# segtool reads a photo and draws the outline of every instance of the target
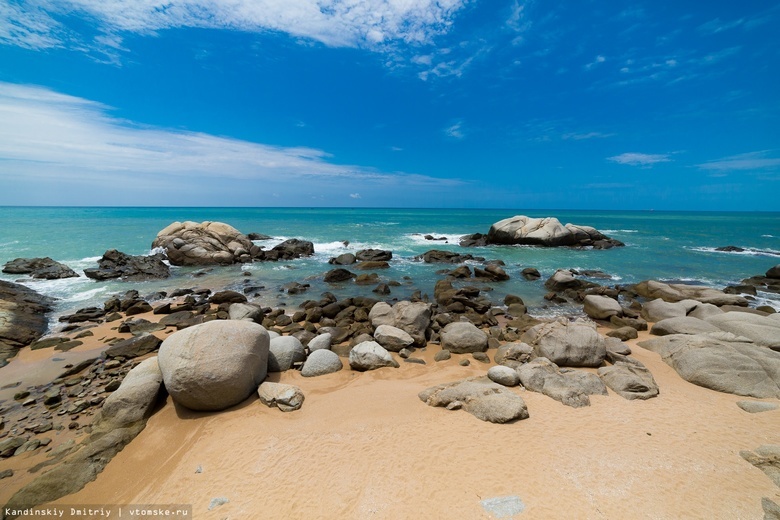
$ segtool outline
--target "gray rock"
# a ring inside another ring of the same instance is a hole
[[[152,244],[152,248],[160,247],[164,249],[171,264],[176,265],[201,265],[228,264],[251,261],[251,253],[259,249],[244,235],[230,225],[219,222],[204,222],[200,223],[188,222],[174,222],[159,232]]]
[[[137,256],[129,255],[115,249],[111,249],[106,251],[98,263],[98,268],[85,269],[84,273],[87,277],[97,280],[120,279],[131,281],[140,281],[169,278],[170,274],[170,269],[164,261],[166,256],[159,254],[145,256],[141,255]]]
[[[48,327],[48,314],[53,308],[54,300],[22,285],[0,280],[0,366],[6,365],[5,360],[14,356],[19,349],[39,339],[46,331]]]
[[[534,355],[533,347],[524,343],[508,343],[499,347],[495,355],[495,362],[500,365],[504,365],[512,368],[516,368],[520,365],[529,361]]]
[[[434,360],[438,362],[441,361],[445,361],[451,359],[451,352],[448,350],[444,349],[437,352],[434,356]]]
[[[414,344],[414,338],[402,329],[389,325],[380,325],[375,331],[373,336],[377,343],[378,343],[390,351],[397,352]]]
[[[685,300],[671,303],[667,302],[660,298],[657,299],[647,302],[643,305],[641,313],[642,317],[651,322],[657,322],[667,318],[680,317],[684,317],[701,303],[693,300]]]
[[[285,412],[294,411],[300,409],[304,401],[305,397],[303,393],[299,387],[293,385],[270,382],[263,382],[258,388],[258,395],[261,402],[269,407],[276,407]]]
[[[605,342],[606,348],[608,354],[612,353],[627,356],[631,354],[631,348],[620,340],[616,338],[607,337]]]
[[[606,387],[596,374],[575,370],[561,370],[557,365],[546,358],[541,357],[535,359],[528,363],[521,366],[517,369],[521,384],[529,390],[541,393],[561,402],[565,405],[576,408],[590,405],[589,395],[607,395]]]
[[[377,302],[371,309],[369,313],[369,320],[374,327],[376,328],[382,325],[389,325],[394,326],[395,322],[395,313],[392,306],[384,302]]]
[[[69,267],[54,260],[48,257],[43,258],[18,258],[8,262],[3,267],[2,272],[10,274],[29,274],[32,278],[39,279],[58,279],[74,277],[80,276]]]
[[[571,323],[564,319],[557,321],[542,323],[531,328],[521,336],[521,340],[534,348],[534,353],[539,357],[543,357],[560,366],[572,366],[597,367],[602,364],[606,355],[605,339],[600,336],[593,325],[581,322]]]
[[[450,409],[462,409],[481,420],[496,423],[504,423],[528,418],[529,416],[525,403],[521,397],[503,386],[496,383],[477,380],[464,380],[457,382],[434,386],[423,391],[418,395],[421,400],[430,406],[446,407]]]
[[[721,332],[699,335],[670,335],[643,341],[638,344],[642,347],[660,354],[662,359],[679,373],[683,379],[700,386],[723,392],[759,398],[780,398],[780,353],[757,346],[728,333]]]
[[[722,314],[724,311],[719,307],[715,305],[711,304],[706,304],[702,303],[698,305],[687,314],[689,317],[696,318],[703,320],[711,316],[718,314]]]
[[[487,235],[487,242],[493,244],[509,244],[538,245],[551,247],[560,246],[589,246],[598,241],[604,241],[617,246],[623,246],[621,242],[609,238],[591,227],[569,224],[563,225],[555,217],[535,218],[520,215],[505,219],[495,223],[491,227]]]
[[[622,341],[620,342],[638,338],[638,333],[636,329],[632,327],[628,326],[624,326],[607,332],[606,335],[609,338],[613,338]]]
[[[296,338],[292,336],[281,336],[270,340],[270,346],[268,358],[268,372],[281,372],[292,369],[294,364],[306,360],[305,349],[301,342]]]
[[[0,457],[9,457],[14,455],[15,451],[21,447],[26,441],[26,439],[22,437],[10,437],[0,441]]]
[[[264,317],[264,314],[261,308],[255,305],[248,303],[231,303],[228,309],[229,319],[234,320],[245,320],[261,324]]]
[[[668,284],[651,280],[638,283],[632,287],[637,294],[646,298],[659,299],[669,302],[678,302],[686,300],[694,300],[703,303],[710,303],[718,306],[729,305],[735,305],[745,307],[748,305],[748,301],[743,297],[738,295],[727,294],[722,291],[706,287],[682,284]]]
[[[394,305],[393,309],[394,315],[394,326],[407,332],[414,340],[414,346],[420,348],[426,346],[426,331],[430,325],[431,317],[431,311],[430,304],[419,302],[400,301]]]
[[[547,280],[545,282],[545,287],[552,291],[562,291],[566,289],[579,287],[580,281],[576,279],[572,271],[559,269]]]
[[[498,365],[490,368],[487,373],[488,378],[492,381],[505,386],[511,387],[519,385],[520,380],[516,370],[507,366]]]
[[[506,518],[513,517],[521,513],[525,510],[525,506],[521,499],[517,496],[503,496],[483,499],[480,503],[484,510],[493,518]]]
[[[770,499],[766,497],[762,497],[762,508],[764,512],[763,520],[780,520],[780,505],[779,505]]]
[[[216,497],[211,500],[209,504],[208,509],[210,511],[218,507],[227,503],[229,503],[229,499],[225,497]]]
[[[308,346],[309,350],[312,352],[323,349],[328,350],[331,348],[332,340],[332,335],[326,332],[318,335],[309,341]]]
[[[221,410],[239,403],[253,393],[266,376],[269,356],[269,333],[261,326],[247,321],[229,320],[215,320],[181,330],[168,337],[161,346],[159,352],[159,361],[166,388],[176,403],[195,410]]]
[[[760,401],[738,401],[736,404],[743,410],[749,413],[758,413],[775,410],[780,407],[777,403],[773,403]]]
[[[353,370],[362,371],[372,370],[384,367],[391,367],[398,368],[399,364],[385,348],[373,341],[366,341],[355,346],[349,353],[349,362],[350,366]]]
[[[743,312],[727,312],[722,314],[711,316],[706,319],[706,322],[718,329],[748,338],[758,345],[769,347],[775,350],[780,350],[780,321],[776,320],[772,318]]]
[[[600,368],[598,370],[598,374],[607,386],[619,395],[629,400],[640,399],[645,400],[659,395],[659,389],[650,371],[642,364],[637,361],[634,363],[616,362],[614,365]]]
[[[740,456],[753,465],[764,472],[774,483],[776,486],[780,487],[780,445],[761,445],[753,452],[746,450],[740,452]]]
[[[667,318],[659,321],[652,326],[650,333],[657,336],[663,336],[671,334],[703,334],[720,330],[706,321],[693,317],[683,316],[681,317]]]
[[[590,317],[594,319],[607,320],[614,316],[619,316],[623,313],[622,308],[617,300],[606,296],[596,295],[587,295],[584,299],[584,312]]]
[[[343,365],[340,357],[333,351],[326,349],[317,349],[309,355],[302,368],[301,375],[305,377],[314,377],[336,372],[342,369]]]
[[[454,322],[446,325],[440,332],[442,348],[458,354],[466,353],[483,352],[488,348],[488,339],[486,334],[470,322]]]

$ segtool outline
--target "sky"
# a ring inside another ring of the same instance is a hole
[[[510,0],[4,0],[0,1],[0,205],[405,207],[648,210],[780,211],[780,2],[716,0],[551,2]]]

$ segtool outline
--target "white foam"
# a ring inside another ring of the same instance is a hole
[[[761,235],[761,237],[766,238],[777,238],[773,235],[769,234],[763,234],[765,235]]]
[[[604,234],[610,234],[629,233],[635,233],[639,232],[638,230],[630,229],[606,229],[600,231]]]
[[[449,244],[458,244],[463,236],[469,233],[441,233],[433,231],[433,232],[414,233],[402,235],[408,240],[416,244],[441,244],[445,243],[445,240],[429,240],[424,237],[427,235],[433,236],[435,238],[445,238]]]
[[[719,251],[713,247],[686,247],[686,249],[699,252],[736,255],[757,256],[780,257],[780,251],[772,249],[764,249],[746,248],[742,251]]]

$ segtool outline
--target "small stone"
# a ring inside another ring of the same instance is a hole
[[[203,472],[203,469],[201,465],[198,465],[195,471],[196,474],[199,474]]]
[[[405,359],[409,358],[412,352],[408,349],[404,348],[399,351],[399,356],[404,359]]]
[[[210,502],[208,509],[208,510],[212,510],[216,508],[229,502],[229,499],[225,497],[216,497],[218,498],[213,498]]]
[[[11,477],[15,474],[14,473],[12,469],[7,469],[3,471],[0,471],[0,480]]]
[[[434,360],[438,362],[447,360],[451,359],[451,353],[449,350],[443,349],[435,354],[434,356]]]
[[[462,359],[459,363],[460,366],[468,366],[470,365],[470,361],[467,359]]]
[[[471,355],[474,359],[483,363],[490,363],[490,359],[488,355],[486,353],[482,352],[475,352]]]
[[[495,497],[482,500],[480,503],[484,510],[494,518],[507,518],[512,517],[521,513],[525,510],[525,506],[521,499],[517,496],[504,496],[502,497]]]
[[[738,401],[736,404],[743,410],[750,413],[757,413],[774,410],[779,408],[777,403],[764,402],[760,401]]]
[[[20,401],[25,399],[30,396],[30,392],[28,391],[21,391],[23,392],[19,392],[14,395],[14,400]]]
[[[404,362],[416,364],[420,364],[425,365],[426,363],[423,359],[417,358],[413,358],[409,357],[404,359]]]

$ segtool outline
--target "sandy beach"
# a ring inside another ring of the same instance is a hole
[[[214,519],[369,518],[492,518],[479,504],[484,499],[517,495],[526,507],[516,518],[626,518],[649,519],[684,518],[762,518],[761,497],[780,500],[780,491],[767,476],[741,458],[738,452],[780,442],[780,409],[751,415],[735,405],[742,397],[719,393],[685,382],[655,354],[635,345],[648,335],[644,332],[631,345],[634,357],[650,368],[661,390],[659,397],[645,401],[628,401],[615,394],[591,397],[591,407],[573,409],[541,394],[514,388],[528,404],[530,419],[503,425],[482,422],[464,412],[427,407],[416,395],[429,386],[485,374],[489,365],[472,360],[468,368],[457,364],[471,355],[455,355],[445,363],[432,360],[437,344],[417,353],[428,365],[409,364],[362,373],[346,370],[315,378],[303,378],[298,371],[270,374],[269,380],[297,384],[307,397],[301,410],[289,413],[263,406],[255,396],[223,413],[198,413],[176,406],[169,397],[137,438],[114,458],[96,480],[77,493],[54,502],[61,505],[106,504],[191,504],[194,518]],[[0,461],[0,469],[28,467],[44,458],[40,451]],[[1,503],[30,478],[17,470],[18,477],[5,481],[0,492]],[[214,498],[229,500],[214,508]]]

